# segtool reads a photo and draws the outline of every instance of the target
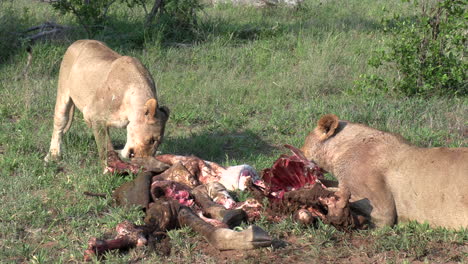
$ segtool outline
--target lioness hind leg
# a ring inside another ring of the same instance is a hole
[[[55,107],[54,118],[54,126],[51,139],[50,147],[49,151],[44,160],[47,162],[53,160],[58,160],[61,156],[61,151],[62,137],[65,129],[70,126],[71,118],[70,114],[73,102],[68,93],[66,94],[62,94],[58,93]]]

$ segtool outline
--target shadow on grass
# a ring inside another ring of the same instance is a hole
[[[112,48],[117,49],[124,54],[131,51],[144,49],[145,45],[160,45],[161,49],[184,47],[212,41],[217,38],[225,39],[227,43],[235,45],[253,41],[273,39],[292,34],[298,34],[303,31],[309,34],[315,34],[319,37],[333,31],[345,32],[351,30],[370,31],[379,30],[382,26],[378,21],[369,19],[353,10],[335,14],[339,6],[331,6],[326,8],[311,5],[297,9],[277,7],[270,8],[235,7],[228,5],[221,7],[216,7],[213,13],[200,15],[197,27],[180,29],[157,24],[147,32],[143,28],[143,23],[137,19],[130,20],[123,16],[110,16],[103,28],[94,38],[105,42]],[[27,28],[28,18],[18,10],[11,8],[0,13],[0,21],[2,25],[0,29],[0,65],[19,53],[24,52],[25,48],[21,43],[21,34],[16,34]],[[87,38],[86,34],[76,25],[77,30],[63,37],[68,41],[51,41],[53,45],[62,46],[82,38]]]
[[[194,155],[203,159],[219,163],[223,163],[227,160],[234,160],[237,162],[245,162],[253,157],[263,155],[270,155],[270,153],[277,149],[277,147],[270,145],[253,132],[249,130],[239,132],[237,131],[232,131],[226,132],[218,131],[207,133],[206,132],[193,134],[187,137],[179,137],[175,138],[167,137],[161,146],[161,150],[165,153],[170,153],[180,155]]]
[[[215,7],[215,11],[209,14],[205,13],[199,17],[197,24],[191,28],[179,28],[166,25],[156,24],[151,29],[144,31],[142,22],[136,20],[130,21],[122,17],[110,17],[105,28],[95,38],[105,42],[112,47],[118,47],[122,53],[144,49],[145,45],[157,44],[163,49],[185,47],[213,41],[220,38],[233,45],[246,43],[254,41],[274,39],[291,34],[298,34],[304,31],[309,33],[326,36],[331,32],[347,32],[352,30],[365,31],[373,31],[383,29],[380,21],[369,19],[353,10],[346,12],[342,15],[333,14],[333,10],[313,9],[317,7],[312,6],[296,9],[278,7],[268,8],[238,7],[226,5],[220,7]]]
[[[26,28],[26,21],[24,17],[16,10],[6,5],[0,5],[0,9],[2,9],[0,13],[0,66],[4,65],[10,58],[15,56],[21,52],[25,52],[25,48],[23,46],[18,32],[22,29]]]
[[[261,139],[262,138],[250,130],[238,131],[228,131],[224,130],[210,131],[206,131],[188,134],[187,136],[173,137],[166,135],[162,144],[160,145],[158,150],[165,154],[171,154],[188,156],[193,155],[203,159],[216,162],[221,164],[227,161],[232,161],[239,164],[254,160],[260,156],[271,156],[271,152],[276,152],[282,148],[272,145]],[[91,150],[97,159],[96,143],[91,133],[76,132],[76,127],[64,136],[64,148],[69,152],[81,152],[83,155]],[[111,136],[113,145],[115,149],[122,149],[126,143],[125,130],[121,129],[117,130],[111,128]]]

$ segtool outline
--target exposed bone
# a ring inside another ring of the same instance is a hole
[[[194,156],[181,156],[168,154],[155,156],[160,161],[169,164],[174,165],[179,162],[193,175],[198,179],[199,183],[204,184],[214,182],[220,182],[229,190],[241,189],[241,190],[245,189],[246,182],[259,179],[258,175],[252,167],[248,165],[244,165],[232,166],[225,168],[214,162],[206,161]]]
[[[116,230],[118,234],[115,239],[107,240],[100,240],[96,238],[91,238],[88,242],[88,247],[84,254],[84,261],[90,261],[93,256],[98,256],[108,251],[117,249],[121,250],[130,248],[143,246],[147,244],[147,240],[146,236],[149,229],[143,227],[139,227],[128,221],[124,221],[116,226]]]
[[[294,156],[304,163],[305,166],[312,169],[316,168],[317,166],[315,163],[307,159],[304,154],[301,150],[291,145],[287,144],[286,144],[283,146],[289,149],[293,152]]]
[[[206,183],[205,185],[208,196],[215,202],[222,205],[227,209],[233,209],[236,204],[236,203],[226,189],[225,186],[218,182],[214,182],[212,183]]]
[[[303,208],[296,211],[293,216],[294,220],[304,225],[310,225],[315,223],[315,219],[316,219],[313,215],[309,210]]]
[[[229,226],[221,221],[220,221],[216,219],[208,218],[203,215],[203,211],[202,213],[201,211],[196,214],[201,218],[199,219],[201,219],[207,223],[208,223],[217,228],[229,228]]]
[[[321,170],[312,162],[305,159],[301,151],[291,146],[287,146],[294,152],[293,156],[282,156],[275,163],[271,169],[265,169],[263,175],[265,182],[248,180],[244,183],[254,197],[242,203],[234,203],[226,189],[220,182],[220,176],[214,173],[226,173],[226,169],[214,163],[207,162],[195,157],[187,157],[172,155],[162,155],[155,157],[160,161],[173,166],[161,174],[153,177],[150,192],[153,202],[147,206],[145,221],[147,228],[154,230],[168,230],[182,226],[188,226],[206,238],[209,243],[220,250],[237,249],[250,249],[271,245],[272,241],[268,234],[260,228],[254,226],[240,232],[225,228],[239,225],[242,221],[259,219],[262,213],[270,220],[277,222],[292,214],[297,221],[306,225],[312,225],[318,217],[325,223],[333,225],[338,228],[343,229],[361,227],[364,219],[353,215],[348,205],[350,194],[346,189],[335,191],[326,188],[319,179],[323,176]],[[104,248],[123,247],[130,243],[124,238],[119,237],[114,240],[101,242],[97,240],[91,243],[97,253],[103,244]],[[191,188],[197,184],[193,181],[200,177],[204,180],[211,179],[213,182]],[[203,213],[196,213],[186,205],[193,207],[194,203],[200,207]],[[266,198],[270,200],[266,208],[260,202]],[[220,201],[227,207],[216,203],[213,199]],[[247,175],[245,179],[251,179],[252,175]],[[238,208],[233,211],[225,208]],[[240,177],[243,173],[235,172]],[[328,186],[335,184],[326,182]]]
[[[226,224],[231,228],[240,225],[242,222],[247,220],[247,215],[243,210],[239,209],[231,210],[227,209],[223,206],[216,203],[209,197],[207,191],[206,186],[200,185],[192,190],[192,194],[195,198],[196,205],[199,205],[202,210],[206,216],[217,220],[221,221]]]
[[[366,227],[367,221],[365,217],[355,214],[353,214],[349,207],[349,201],[351,194],[347,188],[341,188],[340,190],[334,193],[334,196],[319,198],[320,203],[327,207],[328,212],[324,220],[323,218],[324,223],[329,224],[341,229],[362,228]]]
[[[244,190],[249,182],[256,181],[260,179],[258,175],[254,169],[249,165],[243,164],[245,165],[230,166],[225,169],[220,176],[219,182],[225,186],[229,190],[235,190],[237,189]]]
[[[353,214],[348,205],[349,199],[346,193],[340,192],[333,192],[324,188],[321,185],[317,184],[310,188],[304,188],[297,190],[285,192],[283,198],[277,198],[266,195],[260,190],[253,185],[249,186],[249,190],[254,196],[256,201],[261,200],[269,196],[270,202],[267,208],[260,209],[254,208],[250,212],[248,208],[244,208],[247,212],[250,221],[261,213],[270,221],[277,222],[281,221],[287,216],[292,214],[294,219],[300,223],[305,224],[311,224],[315,223],[315,218],[320,218],[324,223],[332,225],[339,229],[362,228],[365,220]]]
[[[248,222],[253,222],[260,219],[264,210],[263,209],[263,205],[257,199],[253,198],[248,198],[246,201],[242,202],[236,203],[236,209],[242,209],[247,214],[247,218]]]

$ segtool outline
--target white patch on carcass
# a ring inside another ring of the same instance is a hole
[[[259,179],[258,175],[254,169],[254,168],[246,164],[241,165],[233,166],[227,168],[222,173],[219,182],[225,186],[229,190],[237,190],[235,189],[245,190],[248,181],[254,181]]]

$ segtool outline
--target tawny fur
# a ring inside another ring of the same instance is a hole
[[[468,148],[422,148],[412,145],[399,135],[377,130],[364,125],[341,120],[334,115],[327,115],[318,120],[318,125],[307,137],[302,150],[307,158],[312,160],[324,169],[332,173],[339,181],[340,186],[350,189],[352,205],[357,209],[370,216],[372,223],[377,226],[392,225],[399,221],[415,220],[422,223],[427,221],[430,225],[456,229],[468,227]]]
[[[154,154],[163,137],[165,126],[169,113],[167,108],[158,106],[155,84],[149,72],[136,58],[120,55],[101,42],[93,40],[79,40],[72,44],[67,50],[62,61],[59,77],[54,119],[54,126],[49,153],[46,157],[46,161],[59,158],[61,154],[61,138],[71,125],[73,110],[75,106],[81,111],[86,122],[93,130],[101,160],[105,161],[107,150],[113,150],[108,131],[109,127],[127,128],[127,142],[121,153],[122,157],[142,157]]]

